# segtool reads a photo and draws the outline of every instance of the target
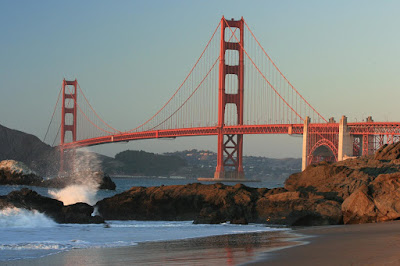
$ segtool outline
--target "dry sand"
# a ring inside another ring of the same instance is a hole
[[[250,263],[250,265],[400,265],[400,221],[395,221],[385,223],[319,227],[296,230],[296,232],[306,236],[301,239],[298,246],[279,250],[266,253],[261,261],[256,263]]]
[[[240,264],[259,265],[400,265],[400,221],[386,223],[339,226],[330,226],[295,229],[291,234],[281,233],[256,233],[236,235],[231,235],[163,242],[153,242],[143,243],[133,247],[94,249],[77,249],[38,259],[8,262],[2,264],[9,265],[152,265],[234,265]]]

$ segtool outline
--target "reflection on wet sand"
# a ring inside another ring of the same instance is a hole
[[[67,252],[30,261],[29,260],[21,261],[16,265],[42,265],[47,263],[61,265],[123,265],[226,265],[236,265],[255,260],[265,252],[272,249],[283,247],[294,244],[286,241],[291,235],[285,232],[264,232],[262,233],[252,233],[216,236],[203,238],[189,239],[172,241],[140,243],[139,245],[130,247],[116,248],[86,249],[78,249]]]

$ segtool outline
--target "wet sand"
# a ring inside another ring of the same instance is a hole
[[[40,265],[126,265],[236,265],[255,260],[259,254],[271,249],[283,247],[292,243],[284,241],[292,236],[283,232],[273,231],[275,232],[252,233],[228,235],[160,242],[149,242],[141,243],[135,246],[116,248],[107,248],[77,249],[52,255],[37,259],[18,260],[1,263],[0,265],[27,265],[31,266]]]
[[[4,265],[137,265],[234,265],[242,264],[253,265],[400,265],[400,220],[386,223],[338,226],[329,226],[305,228],[297,228],[289,233],[275,232],[240,234],[161,242],[149,242],[130,247],[118,248],[88,249],[77,249],[37,259],[8,262]]]

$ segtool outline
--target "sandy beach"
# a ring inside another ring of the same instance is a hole
[[[110,265],[236,265],[255,260],[258,256],[268,250],[279,248],[295,243],[284,241],[292,236],[284,232],[273,231],[275,232],[253,233],[227,235],[170,241],[150,242],[140,243],[135,246],[116,248],[104,248],[76,249],[36,259],[19,260],[4,262],[0,262],[0,265]]]
[[[400,220],[391,222],[368,224],[317,227],[295,230],[296,233],[303,235],[298,241],[298,246],[272,251],[264,254],[262,259],[255,263],[250,263],[250,265],[349,265],[400,265]]]
[[[230,235],[172,241],[142,243],[136,246],[120,248],[86,249],[77,249],[37,259],[3,262],[2,265],[135,265],[237,265],[241,264],[252,265],[400,265],[400,220],[386,223],[335,226],[325,226],[305,228],[297,228],[289,232],[273,232]]]

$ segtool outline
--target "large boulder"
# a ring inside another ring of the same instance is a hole
[[[92,216],[94,209],[93,207],[85,203],[78,203],[71,205],[64,206],[63,203],[57,200],[42,196],[36,192],[26,188],[24,188],[18,191],[14,191],[5,196],[0,196],[0,209],[11,207],[22,208],[30,210],[36,210],[45,214],[59,223],[103,223],[104,219],[99,216]]]
[[[323,196],[305,192],[290,192],[288,191],[271,195],[267,195],[259,199],[256,204],[256,209],[259,223],[260,222],[275,224],[282,224],[294,226],[308,226],[319,225],[338,224],[342,223],[342,217],[340,203],[330,200],[325,199]]]
[[[108,175],[101,171],[84,171],[82,172],[77,172],[73,173],[68,176],[61,177],[57,177],[45,180],[39,185],[46,187],[59,188],[63,188],[72,185],[85,185],[94,188],[98,189],[102,189],[115,190],[116,186],[112,179]]]
[[[342,205],[343,219],[345,223],[351,224],[358,223],[379,222],[391,220],[395,220],[400,218],[400,173],[395,173],[393,174],[383,174],[379,176],[367,186],[367,185],[362,186],[345,200]]]

